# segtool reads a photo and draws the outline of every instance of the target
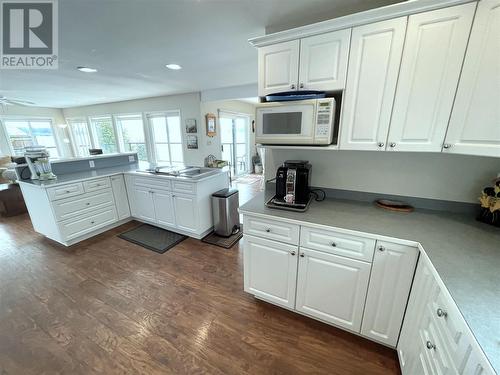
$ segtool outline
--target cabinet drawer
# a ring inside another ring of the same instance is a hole
[[[83,183],[84,189],[86,192],[90,192],[107,188],[111,187],[110,179],[108,177],[106,178],[96,179],[88,181],[84,181]]]
[[[188,182],[180,181],[173,181],[173,191],[176,192],[190,194],[195,194],[196,192],[196,185],[197,184]]]
[[[171,189],[171,181],[167,179],[163,178],[156,178],[138,177],[134,177],[134,185],[139,186],[164,190],[170,191]]]
[[[370,262],[372,261],[376,240],[341,233],[331,230],[313,228],[301,226],[301,234],[300,245],[306,247],[316,250],[324,251],[330,253]]]
[[[82,194],[76,197],[70,197],[53,202],[53,207],[56,218],[59,222],[70,218],[76,216],[93,212],[105,206],[114,204],[113,194],[111,189],[106,189],[95,192]]]
[[[117,219],[116,210],[113,204],[91,215],[86,215],[80,216],[64,221],[59,224],[61,232],[65,240],[70,240],[81,236],[107,225],[114,223]]]
[[[47,190],[50,200],[54,201],[60,199],[78,195],[83,193],[84,191],[82,183],[75,183],[71,184],[66,185],[49,188]]]
[[[297,245],[299,237],[299,227],[298,225],[286,223],[274,220],[269,220],[245,215],[243,219],[243,227],[244,233],[256,236],[275,240],[291,244]]]

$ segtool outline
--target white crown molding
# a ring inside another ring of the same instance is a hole
[[[471,2],[471,0],[411,0],[404,2],[378,8],[312,24],[249,39],[249,43],[255,47],[259,47],[324,33],[348,28],[381,21],[423,12],[461,4]]]

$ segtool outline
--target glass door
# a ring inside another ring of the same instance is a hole
[[[221,113],[219,120],[220,124],[221,142],[222,160],[228,160],[233,176],[239,176],[248,173],[250,168],[249,163],[248,126],[250,117],[242,115],[236,115],[225,113]]]

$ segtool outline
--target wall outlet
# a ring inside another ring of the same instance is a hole
[[[89,164],[90,168],[95,168],[95,162],[93,160],[89,160]]]
[[[129,155],[128,160],[129,158],[129,162],[135,162],[135,156],[133,155]]]

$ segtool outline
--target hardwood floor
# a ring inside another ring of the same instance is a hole
[[[0,219],[0,374],[216,374],[400,374],[394,351],[327,325],[257,300],[243,292],[242,261],[242,246],[226,250],[189,238],[164,254],[158,254],[117,238],[117,234],[139,223],[132,222],[70,248],[65,248],[34,233],[28,215]]]

